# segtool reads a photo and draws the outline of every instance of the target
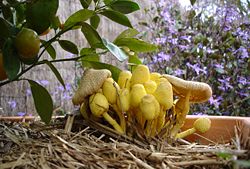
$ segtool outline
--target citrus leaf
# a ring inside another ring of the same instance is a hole
[[[9,5],[2,5],[1,7],[1,11],[4,18],[10,22],[14,23],[13,22],[13,16],[11,8]]]
[[[155,51],[157,48],[157,46],[146,42],[145,41],[134,38],[123,38],[116,40],[115,44],[118,46],[127,46],[131,50],[137,52],[148,52]]]
[[[125,38],[131,38],[139,34],[139,33],[136,29],[130,28],[127,29],[120,33],[114,41],[114,44],[118,39]]]
[[[46,48],[46,50],[53,60],[56,59],[56,52],[54,48],[50,43]]]
[[[55,17],[58,7],[59,3],[58,0],[35,0],[37,1],[33,1],[27,4],[26,16],[26,20],[29,28],[30,28],[34,30],[39,34],[43,33],[45,31],[49,28],[51,24],[51,20]]]
[[[97,15],[95,15],[90,18],[90,23],[93,28],[96,29],[98,28],[100,21],[100,17]]]
[[[64,81],[61,76],[57,69],[56,68],[50,61],[46,60],[45,61],[45,62],[50,68],[57,78],[60,83],[61,83],[65,90],[65,85]]]
[[[103,39],[103,43],[110,52],[120,61],[121,61],[121,62],[126,60],[127,58],[127,56],[124,51],[119,48],[119,47],[105,39]]]
[[[82,48],[80,51],[80,55],[89,55],[96,54],[96,50],[92,48]]]
[[[102,15],[110,19],[115,22],[128,27],[132,28],[132,26],[128,18],[123,14],[119,12],[111,10],[106,10],[102,12],[99,13]]]
[[[97,31],[91,26],[87,23],[83,22],[82,24],[82,28],[81,30],[88,42],[91,47],[94,48],[100,47],[101,48],[105,48],[104,46],[101,38]]]
[[[138,10],[140,9],[139,5],[135,2],[126,0],[118,0],[120,1],[115,1],[115,2],[110,4],[110,7],[114,10],[120,12],[124,14],[128,14]]]
[[[139,65],[137,64],[142,64],[142,62],[138,57],[137,55],[133,55],[131,56],[130,54],[128,62],[131,63],[136,64]]]
[[[18,54],[16,50],[15,51],[15,46],[13,40],[9,38],[5,41],[3,48],[3,56],[4,68],[8,77],[10,80],[14,80],[19,72],[20,68],[20,62]]]
[[[9,21],[7,21],[1,17],[0,18],[0,29],[1,27],[0,36],[0,49],[1,49],[5,41],[11,34],[11,25],[7,22]]]
[[[47,124],[49,124],[50,121],[52,116],[53,110],[53,102],[51,97],[48,91],[42,86],[36,82],[32,80],[28,80],[29,84],[30,84],[31,90],[33,96],[34,104],[35,102],[35,107],[37,112],[41,118],[41,120]]]
[[[64,50],[77,55],[79,52],[77,47],[73,42],[66,40],[60,40],[58,41],[60,45]]]
[[[64,28],[65,29],[69,28],[69,27],[81,22],[83,22],[87,20],[91,17],[93,16],[94,12],[94,11],[86,9],[82,9],[78,11],[73,14],[65,21]]]
[[[80,2],[83,8],[87,9],[91,3],[92,0],[80,0]]]
[[[116,81],[118,80],[119,75],[121,71],[120,69],[112,65],[104,63],[94,61],[88,60],[89,59],[84,57],[83,56],[82,61],[83,66],[84,64],[86,65],[87,63],[88,67],[90,67],[96,69],[107,69],[111,71],[113,79]]]

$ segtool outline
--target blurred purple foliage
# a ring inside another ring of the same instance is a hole
[[[147,27],[147,33],[152,35],[153,42],[159,45],[159,51],[154,54],[143,55],[145,63],[149,65],[151,71],[171,74],[185,79],[206,82],[213,88],[213,95],[208,102],[201,104],[196,104],[192,105],[191,113],[197,114],[225,115],[250,116],[250,98],[249,94],[250,88],[250,61],[249,57],[250,49],[250,9],[249,11],[250,4],[244,4],[243,1],[214,1],[204,0],[198,1],[192,6],[184,7],[177,1],[152,0],[156,7],[146,10],[148,17],[152,18],[152,22],[142,24]]]

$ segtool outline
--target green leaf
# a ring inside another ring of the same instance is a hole
[[[59,28],[61,24],[60,20],[58,16],[54,16],[51,21],[51,28],[55,29],[55,30]]]
[[[113,79],[116,81],[118,80],[119,75],[121,71],[120,69],[112,65],[104,63],[94,61],[88,60],[88,58],[83,57],[82,60],[82,64],[85,65],[86,65],[87,62],[88,67],[90,67],[96,69],[107,69],[111,71]]]
[[[0,18],[0,29],[1,27],[0,36],[0,48],[1,50],[3,46],[5,41],[9,36],[10,38],[11,32],[11,27],[10,23],[1,17]]]
[[[82,48],[80,52],[80,55],[89,55],[96,54],[96,50],[92,48]]]
[[[66,20],[64,25],[64,29],[66,29],[78,23],[79,23],[83,22],[87,20],[94,15],[94,11],[86,9],[82,9],[78,11],[73,14]]]
[[[128,62],[131,63],[138,65],[138,64],[142,64],[142,62],[138,57],[137,55],[131,55],[133,56],[129,55],[129,59]]]
[[[88,42],[92,48],[96,48],[100,47],[101,48],[105,48],[104,46],[101,38],[97,31],[91,26],[87,23],[83,22],[82,24],[82,28],[81,30]]]
[[[195,4],[196,0],[190,0],[191,5],[193,6]]]
[[[91,3],[93,1],[91,0],[80,0],[80,2],[83,8],[87,9]]]
[[[49,44],[46,49],[46,50],[53,60],[56,59],[56,51],[52,45],[50,44]]]
[[[128,27],[132,28],[132,26],[128,18],[123,14],[119,12],[111,10],[106,10],[102,12],[100,12],[100,14],[105,16],[115,22]]]
[[[95,15],[90,18],[90,23],[93,28],[96,29],[98,28],[100,21],[100,17],[97,15]]]
[[[28,4],[27,5],[26,16],[26,20],[29,28],[33,29],[34,30],[39,34],[43,33],[45,31],[49,28],[51,24],[51,20],[55,17],[58,7],[59,3],[58,0],[35,0],[37,1],[33,1]]]
[[[34,104],[35,102],[35,107],[37,112],[41,118],[41,120],[47,124],[49,124],[52,116],[53,110],[53,102],[51,97],[47,90],[42,86],[36,82],[32,80],[28,80],[29,84],[30,84],[31,90],[33,96]]]
[[[135,2],[126,0],[118,0],[120,1],[115,1],[115,2],[110,4],[110,7],[114,10],[120,12],[124,14],[128,14],[138,10],[140,9],[139,5]]]
[[[103,39],[103,43],[106,47],[118,60],[122,62],[126,60],[127,58],[127,56],[124,51],[119,48],[119,47],[105,39]]]
[[[108,6],[109,5],[114,1],[116,0],[104,0],[104,4]]]
[[[60,83],[61,83],[65,90],[65,86],[64,81],[61,76],[59,72],[56,68],[50,61],[46,60],[45,61],[45,62],[50,68],[57,78]]]
[[[129,28],[120,33],[114,41],[114,43],[119,39],[126,38],[130,38],[134,37],[140,33],[135,29],[131,28]]]
[[[19,4],[14,7],[16,12],[16,25],[22,24],[24,22],[25,18],[25,16],[26,4],[20,4],[22,3]]]
[[[115,44],[119,46],[127,46],[131,50],[137,52],[149,52],[157,50],[157,46],[146,42],[135,38],[123,38],[116,40]]]
[[[15,51],[15,46],[13,40],[9,38],[5,41],[3,48],[3,56],[4,68],[6,72],[8,77],[10,80],[14,80],[19,72],[20,68],[20,62],[18,54],[16,50]]]
[[[64,50],[74,54],[78,55],[79,52],[77,47],[73,42],[66,40],[60,40],[58,41],[60,45]]]

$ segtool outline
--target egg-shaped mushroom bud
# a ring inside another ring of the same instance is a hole
[[[135,84],[142,84],[146,82],[150,79],[150,73],[148,67],[144,65],[138,65],[134,70],[132,73],[132,78],[131,76],[130,82],[131,86]]]
[[[136,84],[132,86],[130,94],[130,105],[133,109],[134,108],[138,107],[141,101],[141,98],[147,94],[145,89],[143,85],[141,84]]]
[[[124,88],[130,89],[130,81],[132,74],[130,71],[123,71],[121,72],[120,73],[118,79],[118,84],[122,90]]]
[[[150,75],[150,80],[157,82],[155,83],[158,84],[160,83],[161,74],[156,72],[152,72]]]
[[[155,91],[154,94],[153,94],[161,106],[163,106],[165,110],[170,109],[173,105],[173,94],[172,85],[167,81],[163,82],[160,82]]]
[[[98,93],[91,95],[89,98],[89,105],[91,112],[94,116],[99,118],[103,116],[106,121],[113,126],[115,130],[121,134],[125,133],[124,132],[120,125],[110,116],[107,112],[109,108],[109,104],[108,101],[104,95],[100,93]]]
[[[129,90],[126,88],[124,88],[120,90],[119,93],[117,101],[117,105],[120,111],[125,112],[129,110],[130,94]]]
[[[155,82],[151,80],[148,81],[143,84],[145,89],[148,95],[149,94],[153,94],[157,87],[157,86],[156,82]]]
[[[194,121],[193,128],[187,130],[177,134],[176,137],[177,138],[182,138],[187,137],[187,136],[192,134],[197,131],[202,132],[200,133],[204,133],[210,129],[211,125],[211,121],[210,119],[205,117],[200,117],[202,118],[198,118],[195,122]]]
[[[102,87],[102,91],[104,95],[107,99],[110,104],[115,104],[117,99],[118,93],[118,92],[120,89],[120,88],[116,82],[111,78],[107,78],[104,82]]]
[[[152,120],[156,118],[159,113],[158,110],[159,112],[159,103],[158,105],[155,103],[158,103],[153,95],[149,94],[148,94],[144,96],[143,96],[140,103],[140,109],[142,113],[142,117],[146,120]]]

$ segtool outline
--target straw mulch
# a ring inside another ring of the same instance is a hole
[[[69,116],[69,118],[60,118],[54,119],[51,125],[43,125],[40,121],[24,122],[0,122],[0,169],[15,168],[55,169],[72,168],[87,168],[91,169],[102,168],[129,168],[133,169],[138,168],[144,168],[148,169],[159,168],[165,169],[166,168],[231,168],[233,164],[233,160],[246,158],[246,151],[239,149],[237,141],[233,144],[219,145],[201,145],[194,143],[189,143],[185,141],[180,141],[170,144],[165,141],[156,139],[146,140],[137,139],[126,136],[119,136],[114,132],[94,122],[88,123],[82,119],[79,121]]]

